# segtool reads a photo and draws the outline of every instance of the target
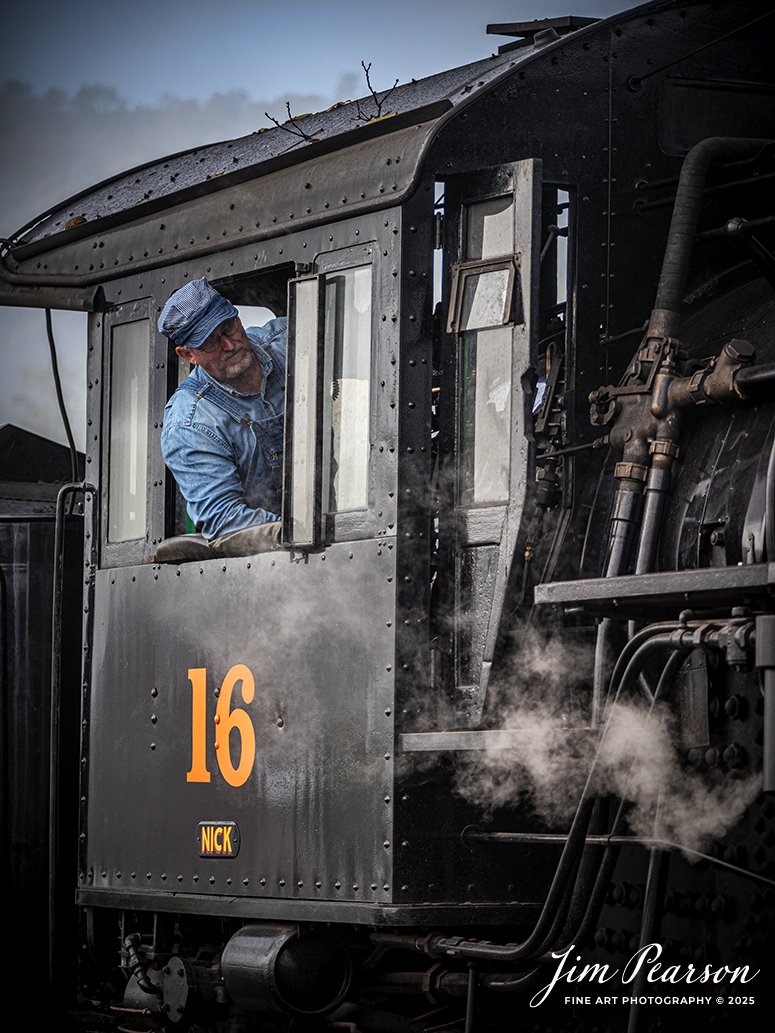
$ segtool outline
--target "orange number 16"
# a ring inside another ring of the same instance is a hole
[[[215,748],[220,771],[227,783],[236,787],[243,785],[249,776],[255,760],[255,732],[250,718],[246,711],[238,707],[231,709],[232,694],[237,683],[241,682],[242,701],[246,704],[252,703],[255,692],[255,683],[251,672],[245,665],[237,664],[229,670],[221,686],[215,716]],[[191,769],[186,776],[188,782],[209,782],[211,777],[206,760],[206,668],[189,669],[188,674],[192,687],[192,758]],[[233,765],[230,747],[230,733],[235,728],[240,736],[240,754],[238,766]]]

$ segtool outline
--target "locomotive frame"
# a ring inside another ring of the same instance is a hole
[[[673,962],[730,974],[770,955],[774,872],[773,585],[772,232],[773,89],[767,42],[772,12],[755,2],[656,2],[601,22],[567,19],[491,28],[520,39],[493,57],[395,90],[389,116],[363,120],[361,101],[245,138],[156,161],[92,188],[21,229],[2,258],[0,302],[89,310],[87,478],[65,491],[83,493],[86,556],[61,560],[83,572],[83,667],[53,661],[52,708],[80,685],[78,862],[56,868],[52,893],[71,877],[78,906],[49,945],[56,999],[71,1001],[57,961],[76,920],[88,948],[80,960],[81,1016],[89,1028],[108,1028],[110,1011],[149,1030],[283,1028],[424,1029],[465,1020],[466,1030],[578,1019],[527,1002],[551,981],[551,953],[573,929],[591,963],[617,967],[660,935]],[[181,373],[155,319],[171,290],[202,275],[238,305],[264,305],[289,318],[283,545],[276,550],[219,556],[199,547],[165,561],[170,538],[185,550],[180,503],[159,451],[162,410]],[[502,721],[494,702],[515,678],[536,627],[547,647],[586,657],[564,689],[559,754],[569,759],[605,734],[607,651],[615,650],[618,692],[639,684],[650,701],[674,682],[684,767],[736,787],[763,766],[764,789],[703,859],[702,875],[656,834],[625,836],[614,805],[583,796],[571,829],[528,808],[466,798],[456,788],[456,759],[498,751],[518,761],[533,732]],[[466,1002],[417,1027],[417,999]],[[630,1029],[658,1020],[635,1001]],[[76,789],[52,792],[53,818]],[[660,648],[670,657],[655,675],[651,659]],[[612,1008],[611,1029],[629,1020]]]

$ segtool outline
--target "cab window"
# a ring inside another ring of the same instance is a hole
[[[284,538],[288,544],[307,546],[341,538],[360,537],[367,532],[370,497],[369,481],[372,427],[372,280],[371,247],[357,247],[342,255],[322,256],[319,272],[295,280],[290,286],[289,325],[289,405],[286,412],[286,476]]]

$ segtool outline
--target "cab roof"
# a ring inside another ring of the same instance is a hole
[[[595,19],[563,18],[488,27],[489,32],[521,37],[488,58],[370,94],[353,101],[340,102],[325,111],[309,114],[292,113],[285,123],[235,139],[190,149],[136,167],[82,191],[36,218],[13,235],[21,257],[40,250],[44,239],[46,249],[95,231],[95,222],[115,224],[144,216],[182,202],[342,148],[421,123],[429,130],[441,116],[474,98],[505,73],[526,61],[560,36],[591,23]]]

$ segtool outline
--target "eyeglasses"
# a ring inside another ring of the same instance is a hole
[[[214,352],[220,345],[223,337],[231,338],[237,334],[241,328],[241,321],[239,315],[223,323],[212,332],[201,346],[196,350],[208,354]]]

